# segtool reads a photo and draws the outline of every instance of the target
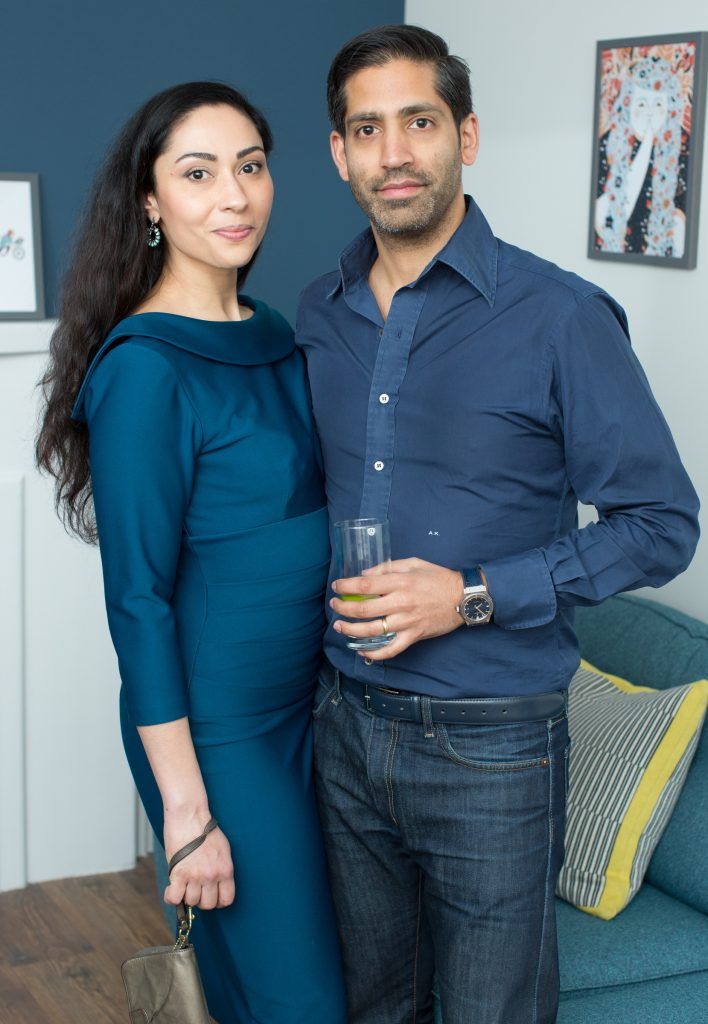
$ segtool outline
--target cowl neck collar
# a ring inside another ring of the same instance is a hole
[[[236,321],[209,321],[173,314],[154,312],[135,314],[120,321],[111,331],[94,356],[88,368],[72,411],[72,419],[82,419],[83,400],[87,386],[97,366],[111,348],[127,337],[141,337],[154,339],[214,361],[233,365],[252,366],[276,362],[290,355],[295,347],[292,329],[282,316],[262,301],[241,295],[240,301],[253,309],[253,315],[246,320]]]

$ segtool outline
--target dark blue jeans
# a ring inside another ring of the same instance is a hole
[[[568,743],[566,712],[548,720],[497,725],[424,724],[374,717],[354,694],[340,691],[337,675],[320,677],[314,708],[316,784],[345,966],[349,1024],[428,1024],[433,1021],[432,981],[436,975],[444,1024],[552,1024],[556,1020],[559,985],[553,888],[563,859]]]

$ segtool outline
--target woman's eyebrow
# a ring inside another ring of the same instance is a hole
[[[176,163],[187,158],[196,158],[216,162],[217,158],[214,154],[203,152],[191,152],[182,155],[174,162]]]
[[[265,156],[265,151],[262,146],[258,145],[253,145],[251,146],[239,151],[236,155],[236,158],[239,160],[253,152],[259,151],[264,153]]]
[[[188,158],[194,158],[216,162],[218,158],[213,154],[205,152],[188,152],[177,158],[176,163]],[[259,151],[265,153],[263,147],[259,145],[254,145],[238,151],[235,158],[239,160],[253,152]]]

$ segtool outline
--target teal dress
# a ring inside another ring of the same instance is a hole
[[[211,807],[231,845],[238,890],[231,907],[199,913],[193,936],[210,1011],[220,1024],[344,1024],[346,1017],[338,947],[312,781],[311,707],[324,627],[324,597],[329,561],[327,514],[303,361],[286,320],[261,302],[249,300],[254,316],[240,322],[212,322],[154,312],[130,316],[115,327],[90,364],[72,415],[88,424],[91,473],[109,624],[122,678],[120,705],[123,740],[134,779],[155,833],[163,837],[162,801],[136,728],[187,717]]]

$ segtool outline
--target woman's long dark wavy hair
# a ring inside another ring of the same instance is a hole
[[[77,230],[73,255],[63,284],[58,323],[50,342],[49,363],[40,383],[44,404],[35,450],[37,466],[55,478],[55,506],[67,529],[91,544],[97,541],[89,463],[88,431],[85,424],[71,421],[71,412],[89,363],[112,328],[143,302],[162,276],[165,254],[164,246],[147,247],[148,218],[144,208],[146,196],[154,189],[153,168],[173,129],[188,114],[201,106],[229,105],[249,118],[259,132],[266,155],[272,151],[273,137],[265,117],[232,87],[216,82],[191,82],[168,88],[150,99],[130,118],[111,148],[97,176]],[[238,272],[239,287],[243,284],[257,254]]]

